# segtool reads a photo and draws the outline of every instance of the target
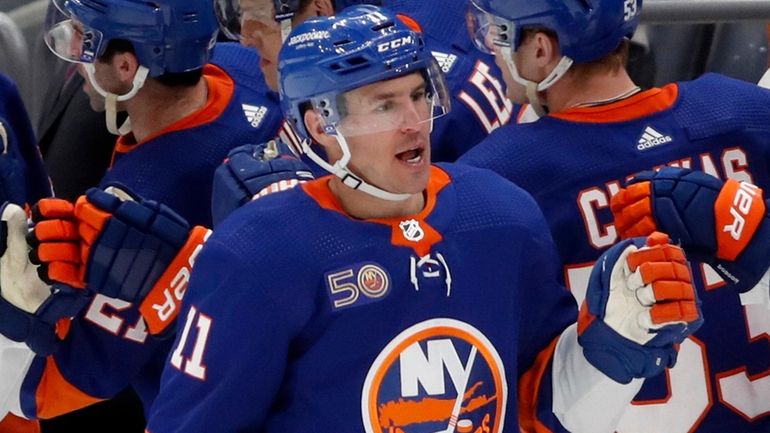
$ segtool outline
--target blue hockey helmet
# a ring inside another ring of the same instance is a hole
[[[482,51],[491,51],[492,45],[509,46],[515,51],[522,41],[522,30],[529,28],[552,30],[557,35],[562,56],[570,57],[575,63],[586,63],[604,57],[618,47],[623,38],[630,38],[638,25],[643,0],[468,0],[470,4],[468,20],[471,37]]]
[[[338,132],[348,136],[357,135],[385,130],[393,126],[392,119],[376,124],[369,123],[360,131],[346,125],[344,121],[348,110],[343,96],[352,90],[374,83],[388,80],[416,72],[422,73],[426,81],[426,101],[430,109],[421,120],[428,121],[449,112],[449,98],[445,81],[436,62],[420,34],[387,9],[371,6],[357,6],[346,10],[334,17],[314,19],[301,24],[291,34],[281,51],[279,63],[281,103],[285,114],[303,138],[310,137],[304,126],[302,111],[308,102],[323,119],[328,134]]]
[[[215,0],[215,9],[223,32],[231,39],[238,40],[243,36],[241,32],[245,20],[253,20],[260,21],[267,25],[284,24],[286,35],[290,30],[290,20],[300,9],[303,0]],[[350,6],[368,4],[382,6],[382,0],[331,0],[336,13]]]
[[[212,0],[52,0],[56,7],[50,8],[46,24],[46,43],[52,51],[64,60],[81,63],[92,63],[102,55],[111,40],[125,40],[131,42],[140,64],[149,70],[149,76],[155,77],[168,73],[178,73],[199,69],[207,63],[218,33],[218,23],[214,13]]]

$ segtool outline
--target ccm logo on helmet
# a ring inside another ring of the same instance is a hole
[[[758,192],[758,187],[749,183],[741,182],[739,188],[736,192],[729,212],[733,219],[733,223],[723,226],[723,232],[729,232],[730,236],[735,240],[739,240],[741,236],[746,223],[746,217],[748,216]]]
[[[389,50],[398,48],[404,46],[413,44],[413,36],[407,36],[399,39],[392,40],[388,42],[382,43],[377,45],[378,52],[384,52]]]

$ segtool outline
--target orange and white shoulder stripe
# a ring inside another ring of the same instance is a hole
[[[288,121],[284,120],[278,132],[278,138],[283,142],[287,144],[294,154],[298,157],[304,153],[302,149],[302,140]]]

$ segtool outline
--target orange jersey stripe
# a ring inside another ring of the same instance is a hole
[[[17,417],[9,413],[0,423],[0,433],[40,433],[40,427],[38,422]]]
[[[53,358],[49,356],[46,360],[46,364],[45,369],[36,393],[37,414],[38,418],[47,419],[71,412],[98,402],[103,400],[85,394],[70,383],[62,376]]]
[[[552,433],[550,429],[540,422],[537,417],[537,406],[542,379],[547,370],[546,368],[553,357],[558,340],[558,336],[538,355],[533,365],[519,380],[519,418],[520,428],[522,432],[531,433]]]

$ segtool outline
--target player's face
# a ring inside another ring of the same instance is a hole
[[[426,83],[421,73],[414,73],[406,76],[365,86],[345,94],[347,114],[341,124],[342,129],[352,131],[365,131],[368,126],[381,132],[361,133],[346,137],[351,153],[349,168],[368,182],[393,193],[419,193],[425,189],[429,175],[430,159],[430,121],[425,121],[431,114],[432,107],[426,96]],[[338,147],[332,146],[329,156],[335,160],[342,156]],[[388,128],[376,127],[391,124]]]
[[[241,34],[240,38],[241,44],[257,49],[261,56],[260,67],[270,88],[275,91],[279,91],[278,74],[278,57],[283,43],[280,24],[275,18],[275,10],[273,0],[241,0],[240,4],[241,10]],[[315,9],[309,7],[295,13],[291,20],[292,29],[315,15]]]
[[[131,83],[121,81],[114,73],[116,67],[116,58],[119,56],[114,56],[110,62],[105,62],[101,60],[94,61],[94,77],[98,82],[102,89],[115,94],[122,94],[130,90]],[[88,75],[84,69],[84,65],[78,65],[78,66],[78,73],[84,77],[84,84],[82,89],[89,98],[89,103],[92,109],[97,112],[101,112],[105,111],[105,98],[95,90]],[[122,103],[118,103],[119,108],[122,108]]]
[[[282,43],[280,25],[275,19],[273,0],[241,0],[240,4],[241,10],[241,44],[254,48],[260,53],[260,67],[270,88],[274,91],[278,91],[278,77],[277,72],[278,56]]]

